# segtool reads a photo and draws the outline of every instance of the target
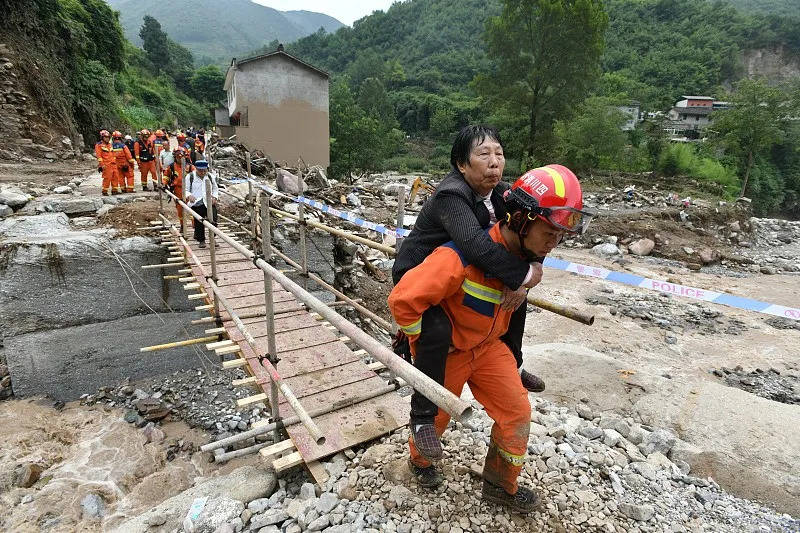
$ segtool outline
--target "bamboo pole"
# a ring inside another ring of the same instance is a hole
[[[203,223],[209,230],[216,232],[219,237],[248,259],[253,261],[254,265],[263,271],[267,271],[275,280],[300,301],[321,315],[341,332],[376,359],[382,362],[391,370],[438,406],[452,415],[456,420],[465,422],[473,412],[470,403],[459,398],[432,379],[399,357],[391,350],[344,318],[313,295],[309,293],[274,267],[262,259],[256,258],[254,253],[232,239],[216,227],[203,221],[202,217],[184,203],[178,200],[199,223]],[[171,192],[165,191],[172,197],[178,199]],[[224,299],[220,300],[225,307]]]
[[[268,345],[268,355],[271,364],[277,365],[277,354],[274,319],[274,301],[272,287],[272,276],[264,269],[263,275],[265,294],[265,321],[267,329]],[[262,256],[268,260],[272,257],[271,238],[271,220],[269,210],[269,197],[264,195],[260,197]],[[277,384],[273,379],[270,389],[270,404],[273,420],[280,421]],[[280,429],[276,427],[274,431],[273,439],[277,442],[280,437]],[[256,242],[257,235],[254,235],[254,250]],[[255,215],[255,202],[254,204],[254,217]]]
[[[220,336],[216,335],[173,342],[164,344],[156,345],[140,348],[140,352],[149,352],[179,347],[205,343],[218,340]]]
[[[212,189],[212,182],[210,176],[207,175],[204,179],[204,184],[205,196],[204,200],[206,204],[206,219],[213,224],[214,218],[214,210],[217,210],[213,200]],[[216,241],[216,237],[213,232],[209,232],[209,244],[211,275],[211,279],[217,283]],[[220,316],[219,300],[216,293],[213,294],[213,315],[218,321]]]

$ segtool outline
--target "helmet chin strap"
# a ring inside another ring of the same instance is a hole
[[[538,256],[529,249],[525,247],[524,242],[524,238],[527,234],[527,227],[529,222],[525,221],[521,226],[516,233],[517,233],[519,247],[527,262],[533,262],[537,260]]]

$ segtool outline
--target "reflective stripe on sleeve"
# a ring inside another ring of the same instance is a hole
[[[406,326],[398,324],[399,328],[407,335],[416,335],[421,333],[421,322],[422,318],[418,319],[418,320],[411,324]]]

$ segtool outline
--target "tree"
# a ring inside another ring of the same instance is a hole
[[[505,0],[501,16],[489,18],[485,35],[489,56],[493,61],[492,68],[478,75],[473,83],[490,107],[503,108],[521,117],[520,123],[527,130],[522,145],[529,156],[542,155],[545,147],[539,145],[540,138],[550,131],[554,119],[567,116],[570,109],[582,101],[599,75],[600,59],[604,49],[604,33],[609,22],[601,0]]]
[[[402,137],[402,133],[395,129],[386,128],[377,118],[370,116],[359,106],[349,85],[349,80],[346,76],[337,80],[332,84],[330,92],[331,158],[331,170],[333,175],[342,176],[349,180],[353,172],[375,170],[379,169],[384,159],[396,149]]]
[[[714,119],[713,128],[717,133],[723,146],[740,161],[739,167],[743,175],[740,197],[746,195],[751,170],[756,157],[765,154],[782,139],[784,126],[790,112],[790,104],[787,94],[775,87],[770,87],[764,79],[755,80],[745,79],[736,84],[735,91],[730,97],[731,108],[718,112]]]
[[[555,137],[557,141],[557,151],[567,166],[580,170],[603,168],[619,168],[622,164],[623,150],[626,144],[626,135],[621,129],[627,117],[606,98],[594,97],[586,100],[574,118],[568,121],[556,121],[555,126]]]
[[[167,34],[163,31],[159,22],[154,18],[146,14],[143,19],[143,25],[140,30],[139,35],[143,42],[143,47],[147,53],[147,57],[155,68],[157,72],[166,71],[170,63],[170,55],[169,44]]]
[[[190,78],[191,93],[194,98],[202,102],[217,103],[225,98],[225,92],[223,89],[225,76],[217,65],[210,65],[204,67],[198,68]]]

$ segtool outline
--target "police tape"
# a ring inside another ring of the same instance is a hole
[[[546,257],[543,263],[544,266],[585,276],[608,280],[631,286],[702,301],[720,304],[743,310],[758,312],[800,321],[800,308],[793,308],[723,293],[625,273],[608,270],[600,267],[584,265],[550,257]]]
[[[302,196],[296,197],[283,193],[263,184],[257,182],[253,179],[252,184],[273,195],[277,195],[288,199],[297,203],[302,203],[318,209],[325,213],[339,218],[349,222],[359,227],[378,232],[378,233],[391,236],[397,239],[407,237],[411,231],[402,228],[393,228],[364,219],[355,213],[349,211],[337,209],[318,201]],[[247,183],[249,179],[243,178],[230,178],[223,181],[230,183]]]
[[[566,261],[549,257],[544,259],[543,266],[570,272],[580,275],[609,280],[631,286],[708,302],[720,304],[739,309],[758,312],[800,321],[800,309],[778,305],[719,292],[644,277]],[[366,220],[351,212],[337,209],[320,202],[302,196],[294,197],[252,180],[254,185],[272,194],[314,207],[330,215],[338,217],[360,227],[398,238],[406,237],[411,232],[403,228],[395,229]],[[231,183],[248,183],[246,178],[224,180]]]

